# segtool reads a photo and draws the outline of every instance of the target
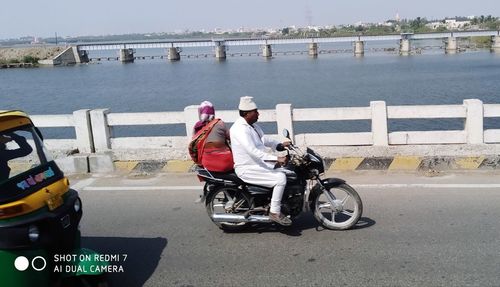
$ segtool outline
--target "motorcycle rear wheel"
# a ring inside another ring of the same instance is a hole
[[[325,228],[335,230],[345,230],[351,228],[357,223],[361,216],[363,211],[363,206],[359,194],[350,186],[344,183],[337,186],[328,188],[322,192],[314,194],[311,199],[311,208],[314,216],[319,223]]]
[[[226,214],[245,215],[252,207],[252,203],[250,197],[245,193],[234,188],[230,188],[222,187],[209,192],[206,199],[206,209],[209,217],[212,218],[216,214]],[[239,231],[245,228],[247,224],[246,222],[217,222],[213,221],[218,227],[225,231]]]

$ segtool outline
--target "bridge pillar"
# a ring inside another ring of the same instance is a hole
[[[492,37],[492,41],[491,52],[493,52],[500,53],[500,36],[494,36]]]
[[[171,47],[169,48],[168,49],[168,60],[173,61],[179,61],[180,59],[180,49],[179,49],[176,47]]]
[[[400,42],[400,55],[409,55],[411,51],[411,46],[410,39],[401,39]]]
[[[313,57],[317,57],[318,55],[318,47],[317,43],[310,43],[309,46],[309,51],[308,49],[309,53],[309,56]]]
[[[134,62],[134,51],[135,50],[127,48],[129,49],[120,49],[120,60],[123,64],[124,63]]]
[[[363,56],[364,54],[364,41],[356,41],[354,46],[354,55],[357,56]]]
[[[80,63],[88,63],[89,61],[88,52],[85,50],[79,50],[78,53],[79,53]]]
[[[221,45],[217,45],[215,48],[215,56],[217,60],[225,60],[226,58],[226,46],[222,44]]]
[[[130,63],[134,62],[134,49],[120,49],[120,62],[125,63]]]
[[[89,61],[88,55],[87,51],[83,50],[80,50],[78,46],[73,46],[72,48],[74,57],[76,63],[88,63]]]
[[[272,52],[271,45],[267,44],[262,46],[262,56],[266,58],[271,58],[272,56]]]
[[[445,53],[448,54],[455,54],[458,50],[457,38],[455,37],[448,37],[448,38],[446,42]]]

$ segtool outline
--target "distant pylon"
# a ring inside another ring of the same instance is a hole
[[[305,10],[305,15],[306,21],[308,26],[312,26],[313,19],[311,18],[313,18],[311,9],[310,9],[309,5],[306,5]]]

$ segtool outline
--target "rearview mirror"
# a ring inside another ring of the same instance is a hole
[[[288,130],[287,129],[283,129],[283,133],[282,133],[284,137],[290,140],[291,140],[290,138],[290,134]]]

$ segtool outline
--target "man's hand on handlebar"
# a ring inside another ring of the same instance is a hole
[[[290,141],[286,141],[282,143],[280,143],[276,146],[276,150],[282,152],[280,151],[285,151],[285,149],[288,149],[291,145],[292,147],[292,143]]]
[[[277,161],[278,164],[282,166],[286,165],[288,161],[288,160],[287,156],[278,156]]]

